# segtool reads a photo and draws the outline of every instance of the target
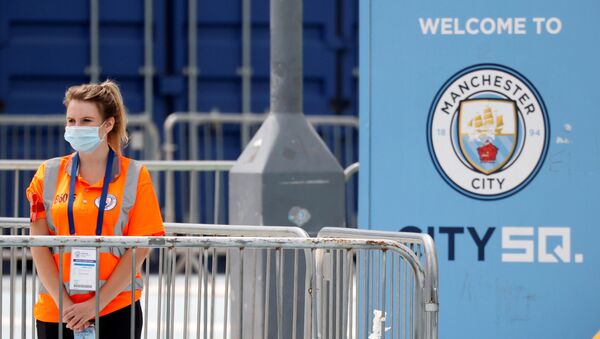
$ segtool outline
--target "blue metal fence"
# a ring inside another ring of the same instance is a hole
[[[20,0],[16,1],[0,1],[0,115],[57,114],[64,112],[62,97],[67,86],[88,82],[94,77],[115,79],[121,86],[128,111],[133,115],[148,111],[154,124],[160,128],[171,111],[190,111],[193,106],[196,112],[265,112],[269,107],[269,0],[226,0],[214,2],[203,0],[142,0],[126,2],[115,0],[70,0],[52,1]],[[356,67],[357,61],[357,0],[338,0],[332,1],[304,0],[304,112],[309,115],[357,115]],[[175,159],[236,159],[248,138],[256,131],[257,126],[208,124],[198,128],[194,137],[191,128],[183,127],[175,131],[179,146]],[[65,154],[70,151],[62,139],[62,127],[6,125],[0,122],[0,159],[43,159]],[[332,126],[320,134],[344,167],[358,161],[356,149],[357,132]],[[136,136],[128,151],[137,159],[153,159],[162,157],[159,151],[141,152],[152,137],[130,123],[130,133]],[[197,136],[198,152],[187,152],[184,145]],[[12,200],[7,188],[0,198],[9,210]],[[5,188],[11,178],[3,176],[0,180]],[[158,135],[155,140],[160,143],[164,136]],[[151,51],[150,56],[144,53],[147,48]],[[197,23],[189,26],[190,19]],[[225,146],[217,149],[218,142]]]
[[[3,1],[0,13],[0,97],[0,113],[56,113],[64,111],[61,100],[65,89],[71,85],[90,81],[91,45],[90,31],[91,1],[63,1],[43,2],[31,0],[17,1]],[[108,77],[116,79],[122,87],[126,104],[131,112],[144,112],[144,94],[142,68],[144,64],[144,1],[124,2],[113,0],[99,0],[99,40],[98,47],[101,79]],[[165,68],[164,27],[164,0],[153,0],[153,63],[157,73],[163,73]],[[155,96],[155,111],[166,110],[162,96]]]
[[[98,44],[99,80],[108,77],[118,80],[122,87],[125,101],[130,112],[141,112],[145,111],[143,67],[145,63],[144,46],[145,1],[124,2],[116,0],[68,0],[48,2],[29,0],[3,1],[0,8],[0,114],[21,113],[57,113],[63,111],[61,100],[66,86],[89,81],[94,50],[92,10],[94,2],[98,4]],[[152,0],[151,28],[152,64],[154,70],[153,111],[155,123],[160,126],[168,112],[189,110],[188,77],[190,73],[189,34],[190,4],[195,4],[196,11],[195,40],[197,74],[196,111],[218,110],[232,112],[264,112],[269,106],[269,1],[229,0],[215,2],[192,0]],[[355,91],[344,91],[340,94],[339,88],[352,88],[356,78],[351,74],[356,66],[357,37],[356,33],[357,1],[333,1],[305,0],[304,5],[304,89],[305,113],[310,114],[356,114]],[[244,110],[242,80],[245,74],[250,78],[250,107]],[[342,94],[353,104],[343,112],[334,108],[334,100]],[[248,5],[248,35],[244,38],[244,2]],[[249,50],[250,70],[244,68],[243,55],[245,43]],[[340,63],[344,64],[340,72],[338,68]]]

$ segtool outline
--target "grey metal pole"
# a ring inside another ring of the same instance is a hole
[[[144,115],[149,123],[146,126],[152,125],[152,120],[154,112],[153,101],[153,78],[155,71],[153,60],[153,0],[144,0],[144,65],[140,71],[144,78]],[[144,147],[144,159],[155,159],[157,154],[157,149],[152,149],[152,147]],[[153,140],[153,136],[149,132],[147,126],[144,130],[144,140]],[[153,176],[153,180],[158,180],[158,176]]]
[[[251,113],[251,80],[252,76],[251,57],[251,0],[242,0],[242,65],[239,71],[242,81],[242,114],[245,115]],[[242,148],[245,148],[250,139],[249,125],[245,120],[241,126],[241,134]]]
[[[153,112],[153,77],[154,73],[153,54],[153,0],[145,0],[144,7],[144,55],[145,65],[143,66],[142,73],[144,77],[144,110],[146,115],[150,118],[152,118]]]
[[[197,0],[188,0],[188,65],[185,72],[188,77],[188,110],[191,112],[197,112],[197,77],[199,72],[197,65]]]
[[[192,114],[197,114],[197,79],[198,75],[197,58],[197,0],[188,0],[188,66],[187,70],[188,76],[188,111]],[[197,199],[199,195],[199,182],[197,172],[191,172],[189,178],[190,192],[189,211],[188,222],[199,222]],[[197,124],[190,124],[189,129],[190,136],[189,139],[189,151],[188,158],[193,160],[198,159],[198,145]]]
[[[100,76],[99,51],[99,0],[90,0],[90,65],[86,71],[90,76],[90,81],[93,83],[98,83]]]
[[[271,62],[271,77],[270,88],[271,112],[278,113],[301,113],[303,109],[303,74],[302,35],[302,0],[270,0],[271,48],[270,52]]]

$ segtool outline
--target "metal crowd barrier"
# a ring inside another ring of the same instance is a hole
[[[206,211],[201,220],[212,223],[227,223],[224,205],[227,203],[225,193],[227,189],[227,173],[234,163],[233,161],[141,161],[151,173],[155,190],[167,221],[188,221],[199,216],[198,212],[192,212],[198,209]],[[13,217],[28,215],[28,203],[25,196],[25,191],[37,169],[43,160],[0,160],[0,193],[2,197],[8,197],[12,199],[0,199],[0,215]],[[193,173],[199,174],[205,189],[211,192],[210,200],[200,201],[201,196],[191,190],[189,184],[189,176]],[[174,182],[173,186],[165,186],[165,174],[175,172],[180,172],[181,176]],[[185,204],[175,205],[175,196],[184,197]]]
[[[253,134],[257,131],[268,114],[238,113],[173,113],[164,121],[164,159],[185,161],[233,159],[237,158]],[[166,175],[166,196],[188,197],[188,199],[165,199],[165,221],[181,222],[227,223],[226,194],[222,194],[219,200],[214,200],[218,190],[226,193],[227,171],[230,167],[230,163],[220,163],[214,173],[209,167],[196,170],[193,166],[198,163],[192,162],[170,170],[158,170]],[[72,150],[63,138],[65,121],[64,114],[54,115],[0,115],[0,159],[44,159],[68,153]],[[309,115],[308,119],[343,167],[351,166],[359,160],[356,151],[358,147],[358,118],[351,116]],[[126,155],[134,159],[161,160],[160,139],[159,132],[147,113],[129,115],[130,144],[125,150]],[[355,227],[357,223],[357,179],[349,176],[346,187],[347,226]],[[0,188],[12,182],[12,174],[0,173]],[[22,215],[13,211],[0,201],[0,215]],[[6,162],[1,166],[10,166]],[[237,142],[240,148],[234,147]]]
[[[163,126],[165,140],[163,147],[166,160],[185,159],[205,159],[209,160],[225,158],[225,143],[228,136],[239,137],[239,151],[243,150],[269,113],[258,114],[252,113],[192,112],[176,112],[168,115]],[[358,118],[351,116],[307,115],[307,119],[312,125],[323,140],[329,147],[340,163],[346,166],[357,161],[355,149],[358,133],[359,123]],[[183,129],[177,130],[177,125],[183,125]]]
[[[228,173],[235,161],[141,161],[151,173],[155,189],[164,214],[164,220],[171,222],[198,222],[216,224],[226,224],[228,220],[226,207],[227,202]],[[42,160],[0,160],[0,215],[17,217],[27,215],[29,207],[24,193]],[[347,187],[352,186],[352,181],[358,169],[358,162],[345,169]],[[355,197],[356,191],[353,191],[353,208],[349,214],[347,225],[356,225],[352,216],[356,214]],[[207,192],[209,196],[204,196],[201,191]],[[176,197],[181,197],[178,204]]]
[[[324,229],[322,237],[310,238],[300,228],[187,224],[165,224],[168,233],[178,236],[152,237],[27,237],[28,220],[24,218],[0,218],[0,227],[11,229],[11,236],[0,236],[0,247],[7,256],[3,261],[0,283],[9,284],[8,288],[2,288],[0,316],[3,320],[1,335],[12,338],[36,337],[31,308],[36,298],[36,276],[29,259],[30,248],[37,246],[59,247],[62,254],[72,246],[89,247],[154,248],[153,252],[143,266],[142,275],[145,286],[141,300],[144,319],[143,338],[418,338],[437,339],[437,274],[437,259],[430,237],[403,233],[384,234],[375,232],[335,234],[346,230]],[[245,258],[253,251],[274,253],[275,263],[263,267],[265,276],[271,275],[275,279],[231,279],[235,276],[242,277],[249,266],[231,259],[235,255]],[[262,296],[262,307],[250,309],[239,301],[247,295],[253,295],[258,287],[276,292]],[[282,285],[286,271],[292,271],[295,278],[294,286]],[[290,316],[282,312],[285,304],[293,304],[294,311],[291,323],[283,320]],[[268,317],[269,296],[275,298],[276,317]],[[248,315],[252,317],[254,328],[239,326]],[[174,270],[179,260],[186,266],[182,274]],[[284,298],[284,291],[293,291],[293,298]],[[294,265],[282,265],[290,257],[294,258]],[[297,264],[300,257],[308,263],[305,267]],[[7,318],[5,311],[6,302],[10,304]],[[299,300],[305,300],[304,307],[300,307]],[[192,267],[192,258],[196,259],[197,265]],[[262,329],[257,337],[256,327]],[[132,284],[136,281],[132,270]],[[5,277],[5,272],[10,272],[10,277]],[[220,250],[225,256],[216,255]]]
[[[206,113],[188,112],[177,112],[169,115],[166,119],[163,126],[164,141],[163,148],[165,160],[176,160],[180,159],[193,160],[202,159],[206,160],[227,159],[236,159],[269,114],[210,112]],[[353,116],[307,115],[307,119],[339,162],[343,168],[350,166],[358,161],[358,136],[359,122],[358,118]],[[347,225],[356,226],[357,194],[357,180],[351,177],[346,186],[346,197]],[[202,180],[191,174],[189,178],[192,195],[198,195],[198,182]],[[211,197],[212,192],[205,190],[203,200],[208,201]],[[196,222],[202,219],[192,215],[189,221]],[[172,183],[174,176],[169,175],[167,181]]]
[[[410,248],[422,266],[426,277],[423,292],[423,299],[425,303],[425,308],[424,327],[426,331],[425,338],[437,338],[438,328],[438,271],[437,252],[432,238],[427,234],[354,229],[327,227],[320,230],[317,236],[319,238],[341,238],[364,239],[387,239],[396,241]],[[401,282],[406,282],[407,269],[394,272],[397,275],[392,280],[392,286],[389,287],[389,302],[388,306],[394,316],[390,321],[394,323],[402,323],[401,317],[407,316],[405,310],[408,304],[401,305],[393,302],[394,295],[400,295]],[[383,292],[380,298],[375,297],[376,307],[383,307],[384,312],[386,303]],[[372,285],[378,286],[379,275],[371,275],[369,278]],[[371,323],[367,323],[366,326],[369,327]]]
[[[0,118],[0,159],[44,159],[71,152],[71,148],[64,139],[65,115],[61,114],[50,115],[46,114],[30,115],[21,114],[17,115],[10,115],[2,114]],[[123,151],[129,156],[136,159],[156,160],[160,159],[159,142],[160,138],[158,130],[148,114],[128,114],[128,130],[130,138],[129,146]]]

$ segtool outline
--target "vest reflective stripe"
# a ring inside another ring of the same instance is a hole
[[[137,186],[140,172],[142,167],[140,163],[134,160],[130,160],[125,181],[125,182],[121,204],[121,210],[116,224],[114,230],[114,235],[123,235],[123,229],[128,222],[129,212],[135,203],[137,192]]]
[[[46,218],[49,229],[55,234],[57,234],[57,230],[53,222],[52,217],[51,208],[54,198],[55,191],[56,189],[57,179],[60,163],[61,158],[54,158],[46,161],[44,173],[43,192],[42,197],[46,214]]]
[[[71,291],[68,282],[64,282],[64,287],[67,292],[70,296],[82,294],[87,294],[95,291],[87,291],[77,290]],[[143,279],[139,278],[135,278],[135,290],[139,290],[143,289]],[[40,293],[45,294],[49,294],[48,291],[40,281],[38,287]],[[120,292],[126,292],[131,291],[131,284],[130,284]],[[99,289],[106,283],[106,280],[99,280]]]
[[[116,257],[117,257],[121,258],[119,257],[123,256],[126,251],[126,249],[125,248],[117,247],[112,247],[108,248],[108,251]]]
[[[137,192],[137,186],[140,172],[142,167],[141,163],[130,159],[127,171],[121,204],[121,207],[118,219],[113,231],[115,236],[122,236],[124,227],[128,224],[129,212],[135,203]],[[111,250],[116,257],[121,257],[125,253],[126,249],[121,247],[112,247]]]
[[[126,175],[121,206],[116,224],[113,230],[114,236],[122,236],[124,227],[128,222],[129,212],[134,205],[137,193],[137,186],[140,172],[142,167],[141,163],[134,160],[130,160]],[[56,188],[58,172],[61,158],[53,158],[46,162],[44,177],[44,190],[43,194],[44,204],[46,211],[48,227],[57,234],[57,229],[53,222],[51,214],[51,207]],[[111,250],[115,256],[120,257],[125,253],[125,248],[115,248]]]

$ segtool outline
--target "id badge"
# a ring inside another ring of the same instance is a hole
[[[70,277],[70,290],[79,290],[92,291],[96,290],[96,272],[97,264],[96,248],[72,248],[71,254]]]
[[[89,327],[79,332],[74,332],[74,339],[94,339],[96,338],[95,333],[95,327],[93,326],[89,326]]]

